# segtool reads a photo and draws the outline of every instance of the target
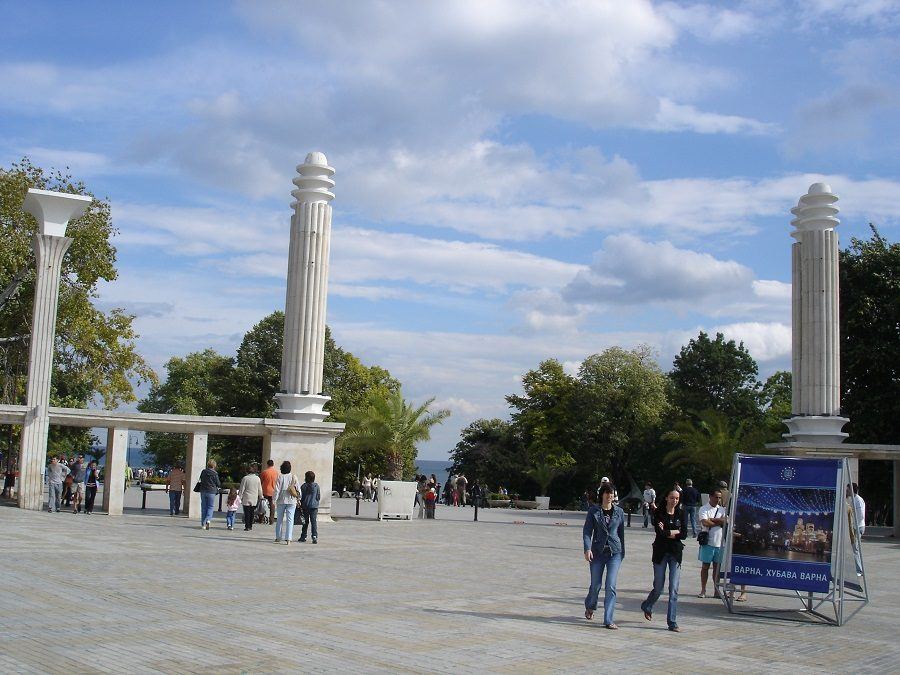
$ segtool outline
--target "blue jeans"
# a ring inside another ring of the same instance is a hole
[[[292,537],[294,516],[296,508],[296,502],[277,504],[276,540],[290,541]]]
[[[615,603],[617,595],[616,586],[617,577],[622,558],[621,554],[598,554],[594,550],[594,556],[589,565],[591,578],[589,590],[585,600],[585,608],[592,611],[597,609],[599,592],[602,585],[604,568],[606,572],[606,579],[604,599],[604,624],[608,625],[614,623],[614,618]]]
[[[234,523],[236,512],[230,510],[226,512],[226,523],[227,527],[232,528]]]
[[[180,515],[180,509],[182,493],[181,491],[169,491],[169,497],[170,515]]]
[[[216,493],[212,492],[200,492],[201,502],[201,524],[205,525],[211,521],[213,517]]]
[[[692,535],[696,537],[697,531],[697,518],[698,506],[685,506],[687,520],[691,527]]]
[[[678,591],[681,569],[681,565],[670,554],[666,554],[660,564],[653,564],[654,572],[653,588],[646,599],[641,605],[641,609],[646,612],[651,612],[654,605],[661,595],[665,582],[666,571],[668,567],[669,579],[669,596],[667,614],[667,623],[669,628],[677,627],[676,615],[677,609]]]
[[[313,540],[317,540],[318,533],[317,532],[317,515],[318,509],[303,509],[303,523],[301,533],[301,540],[305,540],[307,536],[307,531],[311,525],[311,535]]]

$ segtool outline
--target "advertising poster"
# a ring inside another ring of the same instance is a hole
[[[838,459],[808,459],[773,457],[740,457],[740,477],[732,521],[732,551],[730,577],[731,583],[810,592],[828,592],[832,578],[831,559],[835,520],[836,488],[841,465]]]

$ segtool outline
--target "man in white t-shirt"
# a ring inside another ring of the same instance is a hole
[[[701,533],[707,533],[708,538],[705,544],[700,544],[699,557],[701,564],[701,591],[698,597],[705,598],[710,565],[713,570],[714,597],[720,597],[717,585],[720,564],[722,559],[723,528],[727,521],[727,510],[719,504],[722,494],[718,489],[709,494],[709,502],[700,509],[699,516],[701,527]]]
[[[865,521],[866,515],[866,506],[863,498],[858,493],[859,487],[857,483],[852,483],[853,499],[854,509],[856,514],[858,530],[861,536],[864,534],[866,525]]]

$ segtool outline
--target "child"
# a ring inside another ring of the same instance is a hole
[[[236,514],[239,508],[242,508],[241,501],[238,497],[238,492],[236,488],[232,487],[229,491],[227,499],[227,503],[226,522],[228,530],[233,530],[233,527]]]
[[[320,489],[318,485],[315,481],[315,473],[308,470],[305,474],[305,482],[301,485],[300,494],[300,503],[303,515],[303,522],[301,534],[299,541],[304,543],[307,537],[307,533],[311,526],[312,543],[317,544],[318,535],[317,524],[317,513],[320,501]]]
[[[437,497],[437,493],[433,483],[429,483],[425,496],[425,519],[435,519],[435,509]]]

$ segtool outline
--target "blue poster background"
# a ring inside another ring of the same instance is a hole
[[[728,574],[732,583],[810,592],[827,592],[832,578],[830,562],[834,523],[835,490],[842,460],[812,458],[758,457],[740,457],[740,480],[734,508],[731,567]]]

